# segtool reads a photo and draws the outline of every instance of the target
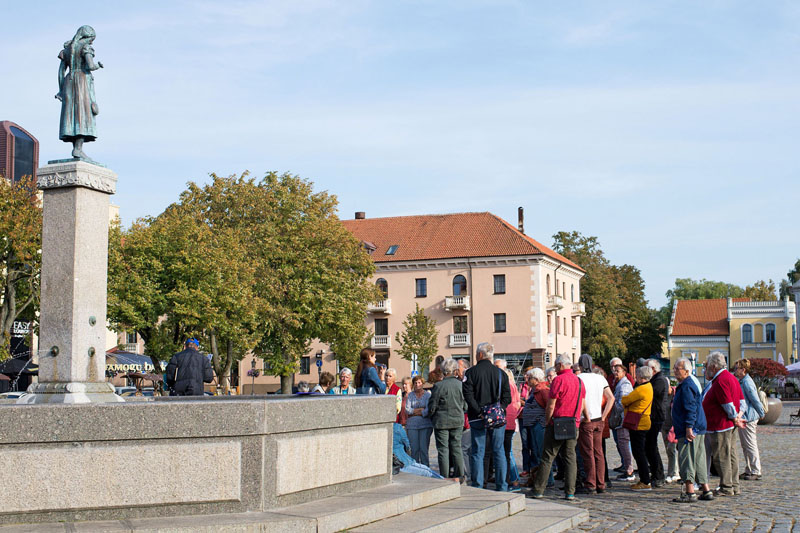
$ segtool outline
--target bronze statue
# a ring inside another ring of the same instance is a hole
[[[95,98],[93,74],[91,72],[103,67],[102,63],[94,61],[94,51],[92,44],[96,35],[92,27],[85,25],[79,28],[72,40],[65,42],[64,47],[58,56],[61,61],[58,74],[59,90],[55,97],[62,102],[60,122],[59,138],[63,141],[73,143],[72,157],[76,159],[88,159],[82,150],[84,142],[93,142],[96,138],[96,130],[95,117],[99,111]]]

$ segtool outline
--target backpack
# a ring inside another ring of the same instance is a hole
[[[759,388],[758,392],[758,396],[764,411],[766,418],[766,414],[767,414],[769,409],[767,396],[765,392]]]

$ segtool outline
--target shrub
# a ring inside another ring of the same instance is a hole
[[[751,377],[759,388],[763,390],[767,387],[773,379],[787,376],[788,372],[784,365],[767,358],[750,359],[751,365],[750,372]]]

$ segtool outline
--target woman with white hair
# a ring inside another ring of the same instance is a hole
[[[457,374],[458,362],[452,358],[448,358],[442,363],[441,368],[443,379],[434,385],[428,404],[428,413],[432,420],[438,457],[439,471],[445,477],[449,476],[450,467],[453,466],[453,476],[463,483],[465,479],[464,463],[461,446],[461,439],[466,409],[466,404],[463,395],[461,382]],[[452,457],[453,465],[449,464]]]
[[[653,388],[649,382],[652,376],[652,369],[647,365],[636,368],[636,378],[637,384],[631,393],[621,398],[621,402],[625,409],[623,425],[630,433],[632,452],[639,471],[639,481],[630,487],[635,491],[652,491],[649,465],[645,448],[646,435],[651,425],[650,416],[653,399]]]
[[[531,455],[530,459],[531,471],[529,482],[529,486],[535,477],[534,473],[541,462],[545,429],[546,409],[549,397],[549,387],[543,370],[539,368],[533,368],[527,372],[525,377],[530,389],[530,393],[526,399],[522,414],[522,431],[526,431]],[[554,485],[552,469],[546,486]]]

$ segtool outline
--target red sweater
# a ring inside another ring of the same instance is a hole
[[[703,399],[702,403],[707,422],[707,432],[718,432],[727,430],[735,426],[733,421],[724,410],[723,405],[731,404],[737,414],[740,410],[740,404],[743,398],[741,387],[737,379],[727,370],[723,370],[714,378],[710,388]]]

